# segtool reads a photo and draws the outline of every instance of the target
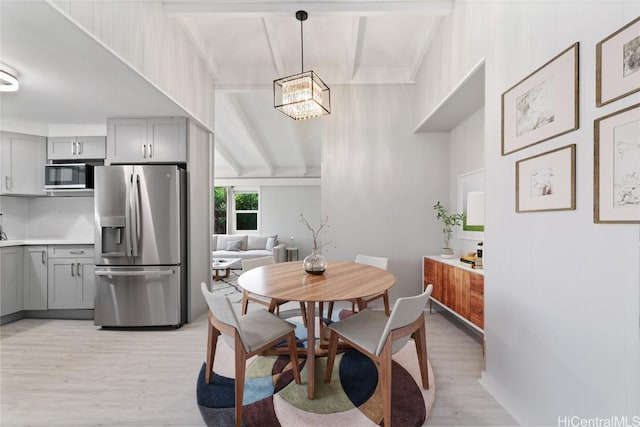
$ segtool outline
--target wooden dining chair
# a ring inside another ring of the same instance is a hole
[[[249,300],[258,303],[267,307],[270,312],[275,313],[279,316],[279,306],[289,301],[265,297],[250,293],[243,289],[242,306],[241,311],[243,315],[247,313]],[[264,257],[247,259],[242,259],[242,265],[243,273],[257,267],[274,264],[275,260],[273,256],[268,256]],[[304,324],[306,327],[306,310],[303,302],[300,302],[300,309]]]
[[[388,291],[386,290],[383,292],[361,298],[349,300],[352,306],[352,312],[355,312],[356,305],[359,311],[360,310],[368,307],[368,304],[373,301],[378,299],[383,298],[385,313],[388,317],[390,314],[390,309]],[[356,263],[369,265],[380,268],[387,271],[388,263],[388,258],[363,255],[357,254],[355,260]],[[331,323],[332,311],[333,313],[334,302],[330,301],[328,304],[327,320]]]
[[[424,292],[417,296],[401,298],[397,300],[389,318],[383,312],[367,309],[363,310],[352,316],[329,325],[330,333],[329,351],[326,369],[325,382],[330,382],[339,339],[344,341],[357,350],[371,359],[376,366],[383,400],[383,419],[385,427],[389,427],[391,423],[391,389],[392,355],[401,349],[408,341],[410,337],[414,337],[423,389],[429,389],[427,362],[426,337],[424,310],[433,288],[430,283]]]
[[[247,359],[261,353],[286,339],[287,343],[295,381],[297,385],[301,383],[296,347],[295,326],[285,321],[274,314],[264,310],[257,310],[245,315],[238,317],[235,312],[229,299],[225,296],[215,294],[209,291],[206,284],[202,281],[201,289],[209,308],[209,316],[205,378],[205,383],[210,384],[218,338],[222,333],[232,338],[235,355],[235,427],[240,427],[242,418],[242,408],[246,363]]]

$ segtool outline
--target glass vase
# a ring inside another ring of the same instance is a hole
[[[303,268],[308,274],[319,275],[323,274],[325,272],[327,265],[327,260],[319,253],[317,249],[313,249],[311,254],[304,258],[303,263]]]

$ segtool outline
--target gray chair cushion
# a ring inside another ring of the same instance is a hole
[[[392,330],[408,325],[418,319],[424,308],[433,288],[430,284],[422,294],[411,297],[400,298],[396,301],[390,317],[386,317],[384,312],[369,310],[364,310],[355,315],[330,325],[329,328],[345,338],[360,346],[365,350],[379,356],[389,335]],[[406,343],[410,337],[406,336],[392,342],[392,353],[399,351]]]
[[[295,326],[285,321],[273,314],[265,310],[256,310],[238,318],[240,328],[243,333],[243,343],[248,351],[253,351],[274,340],[294,330]]]
[[[340,335],[355,343],[371,353],[375,353],[377,347],[381,336],[389,319],[383,311],[378,311],[366,309],[339,322],[332,323],[329,328],[336,331]]]

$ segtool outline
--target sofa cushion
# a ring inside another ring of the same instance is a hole
[[[240,250],[247,250],[247,234],[241,235],[243,234],[236,234],[234,235],[217,235],[216,238],[217,243],[215,249],[216,250],[227,250],[227,243],[230,241],[241,241]]]
[[[239,251],[241,247],[242,241],[240,240],[229,240],[231,241],[227,241],[226,251]]]
[[[268,236],[251,235],[248,236],[247,246],[247,250],[262,250],[266,248],[267,240],[268,240]]]
[[[265,249],[269,251],[273,251],[273,249],[277,244],[278,243],[277,239],[277,235],[273,235],[275,236],[269,236],[267,240]]]

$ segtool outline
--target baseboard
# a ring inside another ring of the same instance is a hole
[[[14,313],[8,314],[0,317],[0,325],[3,325],[25,318],[24,311],[20,311]]]
[[[50,310],[24,310],[25,318],[37,318],[54,319],[77,320],[94,320],[94,309],[52,309]]]
[[[0,317],[0,325],[4,325],[19,320],[26,318],[54,319],[77,320],[94,320],[94,309],[53,309],[51,310],[24,310],[6,315]]]

